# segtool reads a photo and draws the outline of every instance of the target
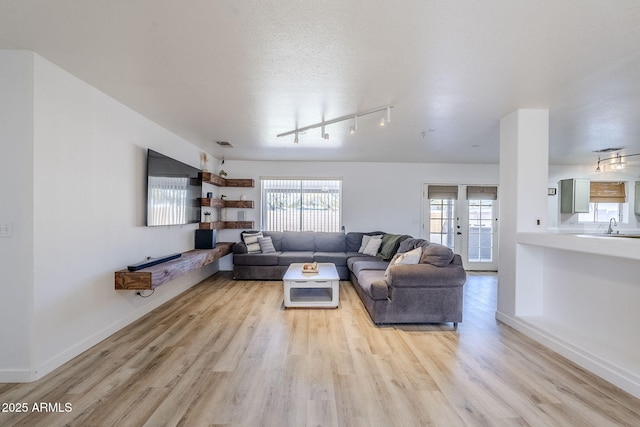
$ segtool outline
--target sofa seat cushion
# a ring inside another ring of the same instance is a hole
[[[370,256],[357,253],[354,254],[356,255],[348,257],[347,261],[347,265],[349,269],[349,270],[354,271],[354,264],[359,261],[369,261],[380,262],[382,261],[378,258],[374,256]]]
[[[252,266],[275,266],[279,265],[279,251],[274,253],[262,254],[263,253],[255,254],[234,254],[233,259],[233,265]]]
[[[314,261],[314,253],[311,251],[286,251],[281,253],[278,260],[278,264],[282,266],[287,266],[293,263],[306,263]]]
[[[388,262],[380,261],[381,260],[373,261],[365,260],[355,261],[351,270],[357,277],[363,271],[368,270],[381,271],[383,279],[384,278],[384,274],[389,264]]]
[[[332,263],[338,266],[347,266],[347,254],[344,252],[314,252],[314,261],[320,263]]]
[[[389,293],[388,287],[384,275],[384,270],[364,270],[357,275],[358,285],[362,288],[365,293],[375,300],[383,300],[388,299]]]

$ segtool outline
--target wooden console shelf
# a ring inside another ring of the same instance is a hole
[[[210,172],[201,172],[201,181],[209,183],[216,186],[223,187],[242,187],[251,188],[255,187],[255,183],[253,179],[226,179],[218,175],[214,174]]]
[[[132,272],[127,269],[115,272],[115,290],[152,290],[161,285],[180,276],[201,268],[217,260],[230,253],[233,242],[218,242],[215,249],[197,249],[182,253],[182,257],[147,268]]]

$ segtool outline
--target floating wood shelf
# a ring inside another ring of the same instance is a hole
[[[199,198],[201,207],[224,208],[245,208],[250,209],[254,208],[254,202],[247,200],[224,200],[213,198]]]
[[[115,290],[152,290],[161,285],[180,276],[201,268],[217,260],[230,253],[233,242],[218,242],[215,249],[197,249],[182,253],[182,257],[133,272],[126,269],[115,272]]]
[[[222,221],[214,221],[212,222],[203,222],[199,223],[199,229],[208,230],[221,230],[225,228],[225,223]]]
[[[254,208],[254,202],[249,200],[224,200],[224,207],[227,208],[243,208],[250,209]]]
[[[208,230],[237,229],[250,229],[254,228],[254,221],[215,221],[213,222],[205,222],[199,223],[199,228]]]
[[[252,188],[256,185],[255,184],[253,179],[225,179],[225,187],[241,187]]]
[[[209,183],[216,186],[223,187],[242,187],[251,188],[255,187],[255,183],[253,179],[226,179],[218,175],[214,174],[210,172],[201,172],[201,181]]]
[[[199,198],[201,208],[202,207],[223,208],[225,207],[225,201],[220,199],[212,198]]]

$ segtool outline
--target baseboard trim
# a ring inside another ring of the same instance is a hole
[[[558,336],[525,321],[496,311],[495,318],[499,321],[515,329],[534,340],[565,357],[585,369],[607,381],[640,399],[640,379],[637,374],[628,371],[590,352],[578,347]]]
[[[36,381],[35,372],[27,369],[17,369],[13,370],[9,369],[0,370],[0,383],[24,383]]]
[[[125,317],[111,324],[99,331],[78,342],[40,364],[33,371],[28,369],[10,370],[0,370],[0,383],[19,383],[32,382],[42,378],[64,364],[142,317],[161,305],[181,294],[216,272],[217,263],[212,263],[211,265],[192,273],[191,277],[185,276],[186,283],[174,284],[169,292],[138,308]]]

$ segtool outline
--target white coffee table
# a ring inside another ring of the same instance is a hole
[[[318,273],[302,273],[303,263],[291,263],[283,278],[284,284],[284,307],[310,307],[337,308],[339,305],[339,276],[336,268],[333,263],[318,263]]]

